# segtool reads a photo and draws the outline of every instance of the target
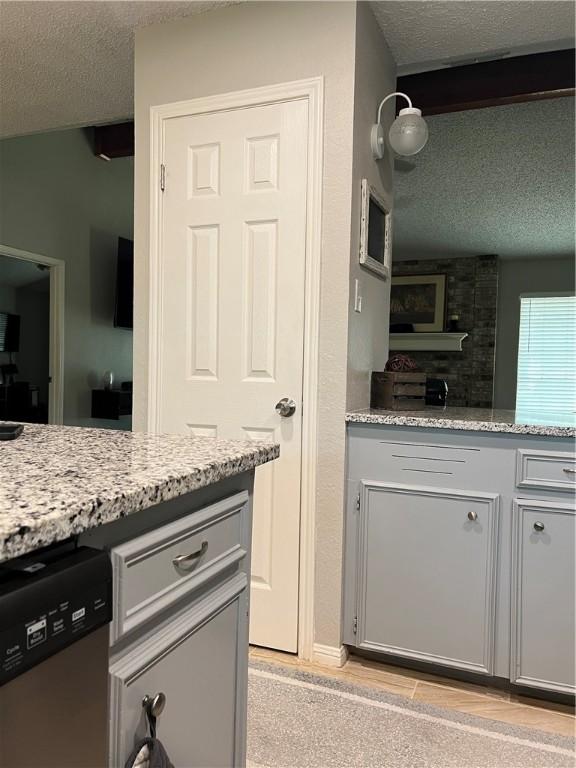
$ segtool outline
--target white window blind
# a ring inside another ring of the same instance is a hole
[[[6,340],[8,321],[8,316],[5,312],[0,312],[0,352],[5,351],[6,345]]]
[[[539,421],[554,423],[576,412],[576,297],[568,295],[558,296],[521,296],[516,405],[517,412]]]

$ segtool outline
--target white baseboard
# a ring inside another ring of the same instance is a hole
[[[313,647],[313,661],[324,666],[328,666],[338,668],[342,667],[347,662],[348,654],[347,648],[343,645],[339,647],[333,647],[315,643]]]

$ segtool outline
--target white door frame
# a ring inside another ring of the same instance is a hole
[[[49,389],[48,418],[50,424],[63,424],[64,374],[64,303],[65,281],[65,261],[11,247],[0,244],[0,255],[44,265],[50,267],[50,308],[49,359],[50,382]]]
[[[165,121],[175,117],[203,114],[305,99],[309,104],[306,230],[305,301],[303,385],[303,409],[301,466],[298,653],[300,658],[312,660],[314,639],[314,558],[317,450],[318,351],[319,345],[322,169],[323,165],[323,77],[307,79],[150,107],[150,160],[150,239],[149,334],[148,431],[158,432],[161,395],[159,383],[161,328],[161,301],[162,293],[160,256],[162,251],[161,226],[162,217],[161,166],[163,154]]]

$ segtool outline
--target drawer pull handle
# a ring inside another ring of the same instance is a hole
[[[162,713],[166,704],[166,696],[162,691],[153,696],[146,694],[142,700],[142,705],[148,716],[155,718],[159,717]]]
[[[544,531],[545,527],[545,526],[542,522],[538,521],[536,521],[533,526],[535,531],[540,532]]]
[[[177,570],[185,573],[193,570],[196,565],[198,560],[208,551],[208,541],[203,541],[199,550],[190,554],[177,556],[173,560],[173,564],[176,569]]]
[[[473,522],[477,520],[478,516],[477,512],[475,511],[469,511],[467,515],[468,519]]]
[[[568,468],[563,468],[563,471],[564,473],[573,475],[576,474],[576,469]]]

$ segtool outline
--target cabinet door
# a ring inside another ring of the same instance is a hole
[[[146,720],[142,706],[142,697],[162,692],[166,697],[166,706],[157,721],[157,733],[174,765],[188,768],[229,767],[244,765],[247,676],[247,577],[242,573],[206,597],[144,643],[135,645],[111,667],[111,721],[110,768],[122,768],[136,741],[146,735]]]
[[[427,661],[480,673],[492,674],[493,665],[496,555],[498,496],[471,492],[363,482],[360,512],[359,565],[358,646],[367,649]]]
[[[576,510],[574,506],[566,503],[531,500],[516,500],[514,504],[514,533],[512,597],[512,639],[511,682],[558,692],[574,693],[575,689],[575,556]]]

